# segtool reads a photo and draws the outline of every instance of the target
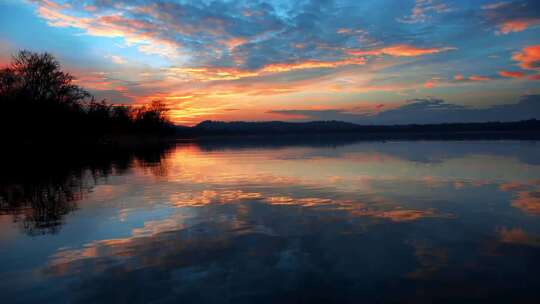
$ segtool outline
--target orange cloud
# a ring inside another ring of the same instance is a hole
[[[116,85],[115,83],[107,78],[104,73],[90,73],[90,74],[77,77],[74,81],[75,84],[82,85],[87,89],[98,90],[112,90]]]
[[[481,9],[486,10],[486,17],[493,22],[498,29],[496,32],[497,35],[523,31],[529,28],[540,24],[540,20],[533,11],[534,7],[532,8],[525,3],[522,3],[518,1],[501,1],[490,4],[483,5]]]
[[[536,246],[540,246],[540,238],[535,238],[526,233],[523,229],[518,228],[508,229],[505,227],[497,230],[501,242],[509,244],[522,245]]]
[[[328,208],[332,207],[350,212],[351,215],[363,217],[363,216],[388,220],[396,222],[404,222],[415,221],[423,218],[438,217],[451,217],[451,215],[443,215],[437,214],[432,210],[419,210],[405,209],[383,210],[374,210],[366,207],[364,203],[352,201],[346,201],[333,200],[325,198],[295,198],[287,196],[273,196],[265,199],[269,204],[278,205],[291,205],[307,207],[317,207],[324,206]]]
[[[429,80],[424,83],[424,88],[429,89],[434,88],[436,85],[438,83],[434,80]]]
[[[507,182],[509,183],[504,183],[498,186],[501,191],[508,192],[522,191],[527,189],[529,187],[526,184],[518,182]]]
[[[352,30],[348,28],[341,28],[337,30],[337,33],[340,34],[348,34],[352,33]]]
[[[90,19],[88,18],[77,18],[64,14],[59,11],[63,8],[59,7],[54,7],[47,5],[38,7],[38,14],[43,18],[47,20],[49,25],[60,27],[72,27],[83,28],[89,23]]]
[[[481,75],[477,75],[465,76],[461,74],[457,74],[453,77],[455,81],[462,82],[481,82],[493,80],[491,77]]]
[[[473,75],[468,78],[468,79],[472,81],[487,81],[491,80],[491,78],[484,76],[477,75]]]
[[[240,190],[227,190],[218,192],[214,190],[205,190],[199,193],[182,193],[176,194],[171,197],[171,201],[174,206],[179,207],[197,207],[204,206],[210,204],[225,204],[235,202],[242,200],[255,200],[262,199],[262,194],[257,192],[247,192]]]
[[[371,84],[370,76],[353,74],[361,78],[350,78],[355,80],[346,86],[336,87],[336,74],[324,75],[314,78],[309,78],[287,81],[277,74],[260,74],[264,77],[241,78],[237,76],[250,76],[249,74],[235,75],[236,69],[226,71],[229,75],[224,74],[218,75],[211,74],[217,70],[210,71],[210,77],[216,77],[215,80],[220,80],[227,76],[228,81],[188,81],[190,77],[194,78],[198,77],[203,80],[208,80],[205,68],[192,75],[185,74],[181,70],[173,71],[162,81],[150,84],[146,82],[137,86],[138,89],[144,89],[148,94],[139,93],[134,97],[138,103],[146,103],[155,99],[161,99],[167,102],[172,109],[170,113],[171,117],[176,123],[192,125],[206,119],[219,120],[251,120],[255,118],[259,120],[278,120],[292,117],[285,117],[280,114],[268,112],[279,108],[293,100],[303,101],[301,97],[294,94],[300,92],[310,92],[315,95],[310,99],[310,103],[324,104],[328,97],[326,97],[329,92],[337,92],[351,94],[370,92],[395,92],[422,88],[423,83],[418,82],[390,84]],[[352,71],[342,70],[343,75],[349,75]],[[269,100],[273,100],[273,104],[264,103]],[[256,75],[258,71],[247,71]],[[227,109],[240,109],[235,111],[231,111]],[[299,108],[306,108],[305,104]],[[357,111],[351,107],[350,111]],[[320,92],[322,96],[317,96]]]
[[[238,37],[234,37],[227,40],[222,41],[223,44],[230,50],[232,50],[241,45],[246,43],[247,41],[246,39]]]
[[[520,32],[525,30],[530,27],[535,26],[540,24],[540,19],[519,19],[517,20],[512,20],[504,22],[498,25],[499,29],[498,33],[502,34],[506,34],[514,32]]]
[[[272,73],[277,72],[286,72],[294,70],[304,69],[325,68],[334,68],[342,66],[351,65],[363,65],[367,61],[363,58],[345,58],[345,59],[334,61],[317,61],[311,60],[302,62],[290,63],[281,63],[271,64],[267,65],[262,68],[262,72]]]
[[[272,197],[265,198],[269,204],[276,205],[292,205],[306,207],[314,207],[333,203],[332,199],[320,198],[294,198],[287,196],[276,196]]]
[[[499,71],[498,74],[503,77],[512,78],[521,78],[525,77],[525,74],[523,72],[517,71],[509,71],[501,70],[503,71]]]
[[[540,70],[540,45],[535,45],[524,48],[521,52],[513,53],[512,60],[519,62],[519,66],[524,69],[536,70]]]
[[[540,191],[523,191],[517,193],[517,198],[512,201],[511,206],[519,209],[528,214],[535,215],[540,215]]]
[[[166,69],[168,72],[174,74],[185,74],[190,78],[195,80],[204,81],[229,80],[234,80],[243,78],[254,77],[266,74],[287,72],[297,70],[327,68],[335,68],[350,65],[363,65],[367,61],[363,58],[345,58],[345,59],[333,61],[318,61],[312,60],[289,63],[280,63],[268,64],[257,70],[247,70],[234,67],[175,67]]]
[[[404,44],[400,44],[382,48],[370,50],[347,50],[346,53],[357,56],[376,56],[387,55],[397,57],[412,57],[425,55],[438,53],[457,49],[452,47],[434,48],[420,48],[413,46]]]
[[[61,5],[52,1],[46,0],[41,0],[40,3],[42,5],[49,8],[54,9],[60,10],[66,8],[67,8],[71,5],[67,4],[65,4]]]
[[[260,73],[256,71],[252,71],[239,69],[234,67],[174,67],[166,69],[168,72],[176,75],[181,74],[186,75],[190,78],[196,80],[204,81],[227,80],[232,80],[249,77],[254,77],[260,75]]]
[[[388,211],[381,210],[362,209],[358,210],[351,210],[351,214],[357,216],[366,216],[375,218],[379,218],[389,220],[396,222],[404,222],[415,221],[424,218],[451,218],[454,216],[450,214],[437,214],[432,210],[420,210],[404,209],[386,210]]]
[[[435,217],[434,211],[429,210],[425,211],[417,210],[394,210],[390,211],[379,212],[373,216],[386,219],[396,222],[400,222],[413,221],[423,218],[428,217]]]

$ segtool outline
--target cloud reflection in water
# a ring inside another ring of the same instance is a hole
[[[22,294],[21,301],[56,299],[58,289],[72,302],[172,302],[183,301],[203,303],[228,302],[352,302],[360,299],[370,302],[428,302],[434,299],[481,301],[495,297],[501,301],[537,299],[533,286],[540,283],[529,271],[538,265],[540,228],[534,206],[540,167],[530,155],[539,152],[537,146],[518,142],[488,144],[473,142],[407,142],[366,143],[334,147],[316,146],[268,147],[264,149],[224,147],[210,150],[203,145],[178,146],[163,155],[157,163],[131,162],[129,169],[110,174],[77,202],[79,210],[68,214],[63,228],[45,249],[14,257],[16,250],[31,249],[41,240],[19,237],[19,244],[10,243],[13,237],[0,240],[12,249],[0,254],[3,260],[12,259],[36,275],[24,276],[24,271],[2,266],[0,273],[14,275],[16,285],[0,284],[7,295]],[[42,294],[21,293],[29,288],[44,288]],[[521,282],[517,289],[512,282]]]

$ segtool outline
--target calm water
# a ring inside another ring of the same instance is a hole
[[[226,143],[182,144],[91,158],[88,162],[59,159],[57,163],[30,156],[21,160],[6,160],[0,183],[0,290],[3,303],[149,303],[330,303],[540,303],[540,143],[512,141],[465,141],[461,142],[402,142],[302,143],[291,146],[255,143]]]

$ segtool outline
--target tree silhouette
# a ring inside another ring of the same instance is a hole
[[[20,51],[12,60],[10,65],[0,70],[0,131],[5,138],[30,140],[58,138],[62,140],[85,139],[100,137],[105,134],[162,132],[166,130],[171,130],[172,123],[166,117],[168,110],[165,104],[159,101],[154,101],[150,105],[134,108],[122,105],[118,106],[102,101],[98,101],[87,91],[74,83],[74,77],[61,69],[61,64],[49,53],[35,53],[28,51]]]
[[[28,98],[33,98],[37,101],[49,100],[53,100],[65,103],[76,103],[90,96],[88,92],[72,83],[74,78],[69,74],[61,70],[59,62],[51,55],[47,53],[39,54],[33,53],[26,51],[22,51],[15,57],[13,65],[14,69],[18,74],[24,87],[24,92],[28,94]]]
[[[169,110],[165,104],[158,100],[154,100],[151,104],[147,106],[143,106],[135,111],[135,119],[137,123],[141,129],[158,129],[169,124],[169,122],[166,116]]]

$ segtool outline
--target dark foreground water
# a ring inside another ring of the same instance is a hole
[[[43,159],[37,150],[22,158],[4,159],[0,182],[0,293],[2,303],[415,303],[540,303],[540,143],[515,141],[303,143],[293,146],[256,142],[186,144],[133,151]]]

